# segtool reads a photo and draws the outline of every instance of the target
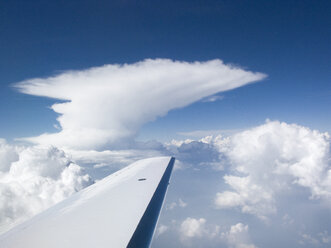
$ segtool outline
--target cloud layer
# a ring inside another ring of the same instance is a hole
[[[92,183],[92,181],[88,175],[84,173],[82,168],[68,159],[64,152],[52,147],[40,147],[42,146],[28,147],[14,146],[7,144],[4,140],[0,140],[0,232],[8,230],[11,226],[27,219],[32,216],[62,200]]]
[[[39,144],[49,144],[62,148],[85,149],[99,149],[111,146],[128,138],[132,138],[143,124],[167,113],[171,109],[180,108],[219,92],[230,90],[265,78],[264,74],[247,71],[230,65],[226,65],[220,60],[193,63],[174,61],[166,59],[148,59],[134,64],[114,65],[107,65],[80,71],[68,71],[53,77],[31,79],[15,84],[19,91],[26,94],[47,97],[63,100],[65,102],[54,104],[51,108],[59,114],[58,121],[62,130],[57,133],[43,135],[25,139]]]
[[[301,245],[323,247],[329,244],[331,228],[327,221],[330,211],[331,198],[330,179],[330,138],[328,134],[297,125],[276,121],[268,121],[264,124],[225,137],[221,135],[205,137],[199,140],[174,141],[169,144],[154,142],[143,144],[133,150],[78,151],[72,150],[65,151],[75,162],[71,162],[66,154],[56,148],[43,146],[25,147],[8,145],[3,141],[0,149],[1,175],[0,179],[2,224],[7,224],[30,216],[37,209],[42,209],[90,183],[88,177],[76,163],[80,164],[92,175],[97,171],[100,178],[136,159],[158,155],[174,155],[182,168],[175,170],[165,207],[161,217],[160,224],[155,241],[156,247],[180,247],[184,245],[190,247],[278,247],[282,245],[270,233],[282,238],[282,243],[296,247]],[[67,184],[64,175],[66,171],[72,180]],[[16,191],[16,182],[22,189]],[[310,215],[302,217],[308,210]]]

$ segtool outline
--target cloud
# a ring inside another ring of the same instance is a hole
[[[210,96],[206,98],[203,99],[202,102],[213,102],[218,101],[224,99],[224,96],[220,95],[214,95]]]
[[[303,234],[301,235],[302,239],[300,242],[303,246],[304,245],[308,243],[310,245],[316,246],[320,244],[319,240],[315,238],[308,234]]]
[[[93,182],[81,166],[91,175],[101,178],[117,169],[141,158],[164,155],[175,155],[182,169],[177,171],[172,183],[176,188],[168,205],[174,211],[163,211],[166,225],[162,225],[156,230],[162,240],[177,236],[172,242],[182,244],[194,247],[217,247],[224,244],[228,247],[255,247],[248,234],[250,226],[256,244],[267,244],[268,225],[247,214],[272,222],[272,230],[282,234],[291,233],[284,240],[321,245],[331,243],[329,224],[317,223],[319,219],[328,216],[331,199],[330,138],[328,134],[297,125],[274,121],[268,121],[263,125],[245,130],[203,130],[181,133],[193,139],[164,144],[154,141],[142,143],[132,141],[142,124],[165,114],[172,109],[183,107],[200,100],[212,99],[215,94],[263,79],[266,75],[251,72],[223,64],[220,60],[191,63],[159,59],[123,65],[107,65],[80,71],[68,71],[53,77],[27,80],[16,85],[21,92],[60,100],[51,107],[59,116],[57,125],[59,132],[25,139],[41,145],[30,147],[8,145],[4,140],[0,140],[0,230],[4,230],[74,193]],[[190,217],[171,225],[168,220],[181,219],[183,210],[189,216],[194,216],[203,209],[207,215],[203,218]],[[312,218],[301,218],[308,210]],[[319,207],[326,202],[326,210]],[[65,153],[59,149],[48,144],[65,149]],[[169,247],[168,239],[163,247]],[[185,202],[178,197],[184,197]]]
[[[180,228],[180,232],[181,238],[184,243],[187,239],[196,238],[208,237],[211,238],[216,236],[219,232],[219,226],[216,226],[212,228],[206,226],[206,219],[204,218],[199,218],[199,219],[188,217],[181,223]]]
[[[269,186],[264,187],[261,182],[254,182],[249,176],[245,177],[237,176],[224,176],[225,182],[232,187],[234,191],[225,191],[216,194],[215,203],[218,208],[226,208],[241,207],[242,212],[256,215],[263,219],[268,215],[276,212],[275,202],[274,197],[274,193],[273,189]]]
[[[182,136],[189,137],[197,139],[197,138],[200,139],[207,136],[220,136],[218,135],[225,136],[231,136],[235,134],[236,133],[244,131],[244,129],[220,129],[218,130],[198,130],[187,132],[178,132],[177,134]]]
[[[229,231],[221,233],[221,238],[225,240],[228,245],[229,248],[256,248],[256,246],[250,242],[250,239],[248,233],[248,225],[245,225],[241,223],[237,223],[237,224],[231,226]]]
[[[192,247],[199,246],[202,239],[209,240],[213,245],[217,245],[226,244],[230,248],[256,248],[256,246],[251,242],[248,230],[248,225],[240,223],[230,226],[230,228],[222,227],[218,225],[207,225],[207,220],[204,218],[199,218],[199,219],[188,217],[181,223],[179,229],[181,241],[184,245]],[[220,233],[221,228],[229,230]],[[193,240],[200,239],[200,242],[199,242]]]
[[[165,145],[169,152],[179,160],[182,164],[187,165],[197,165],[201,166],[208,165],[213,165],[215,168],[222,169],[222,165],[220,161],[220,154],[217,147],[211,143],[212,136],[208,136],[196,141],[195,140],[187,139],[182,141],[172,140],[171,143],[165,144]]]
[[[187,205],[187,203],[183,201],[183,200],[179,198],[178,202],[178,206],[182,208],[185,208]]]
[[[134,162],[138,160],[150,157],[155,157],[164,155],[163,151],[151,149],[123,149],[121,150],[106,150],[102,151],[90,150],[85,151],[73,150],[67,150],[67,152],[74,160],[83,165],[92,164],[95,168],[100,167],[104,167],[106,166],[116,168],[121,168]]]
[[[156,235],[158,236],[166,232],[169,228],[168,226],[164,225],[160,225],[157,229]]]
[[[0,145],[0,232],[6,231],[15,224],[23,221],[62,200],[92,183],[90,177],[84,172],[80,166],[70,161],[64,152],[54,147],[46,147],[38,146],[30,147],[14,146],[7,144],[4,140],[0,140]]]
[[[16,161],[19,159],[18,152],[19,152],[17,147],[15,147],[8,145],[4,139],[0,139],[0,172],[8,172],[10,168],[12,162]]]
[[[202,218],[198,219],[192,218],[186,218],[182,223],[180,227],[180,231],[183,238],[201,237],[207,233],[208,233],[205,227],[206,219]]]
[[[174,155],[184,166],[173,175],[172,185],[169,189],[167,208],[172,207],[172,211],[163,211],[161,218],[167,229],[156,240],[158,247],[180,247],[184,245],[194,247],[251,247],[255,244],[263,247],[271,242],[280,243],[272,237],[270,233],[281,236],[284,243],[298,247],[300,242],[309,246],[313,240],[317,240],[319,246],[324,247],[330,239],[330,225],[319,220],[328,218],[330,211],[329,183],[328,174],[330,170],[330,139],[328,135],[302,126],[275,121],[268,121],[262,125],[242,131],[230,136],[207,136],[198,140],[173,141],[169,144],[154,142],[139,145],[139,149],[98,151],[94,150],[86,151],[66,150],[65,154],[58,149],[38,146],[30,148],[43,150],[54,149],[60,151],[56,158],[65,158],[64,161],[73,161],[86,169],[90,175],[100,170],[99,179],[139,158],[161,155]],[[2,142],[1,154],[8,154],[0,157],[2,172],[6,174],[19,159],[23,162],[21,154],[28,149],[27,147],[15,146]],[[54,175],[59,174],[57,167],[50,166],[48,173],[33,169],[45,179],[47,173]],[[43,206],[43,202],[24,200],[25,205]],[[237,233],[230,226],[234,223],[244,223]],[[207,214],[202,218],[190,217],[183,220],[183,213],[193,217],[202,212]],[[181,209],[180,197],[185,200],[186,207]],[[26,190],[30,187],[27,179],[24,183]],[[173,224],[169,222],[174,219],[181,220]],[[266,221],[262,221],[249,215],[257,216]],[[310,215],[302,218],[308,210]],[[21,212],[22,216],[31,212]],[[46,159],[50,164],[54,160]],[[32,176],[32,182],[37,180]],[[238,239],[237,243],[230,242]],[[36,150],[38,154],[43,152]],[[81,176],[87,175],[82,172]],[[40,155],[47,158],[47,155]]]
[[[328,233],[328,231],[324,230],[324,231],[317,234],[318,235],[313,235],[305,233],[301,233],[300,236],[301,236],[301,240],[298,242],[302,245],[308,246],[311,247],[311,246],[318,247],[327,247],[324,245],[327,245],[331,243],[331,237]]]
[[[172,210],[176,208],[176,207],[185,208],[187,205],[186,201],[185,203],[180,197],[178,200],[178,202],[173,202],[169,203],[166,207],[167,210]]]
[[[184,164],[193,166],[194,169],[199,170],[205,165],[223,172],[222,191],[217,192],[214,200],[215,206],[220,209],[230,209],[239,210],[243,213],[254,215],[267,222],[271,216],[276,216],[279,210],[285,209],[291,204],[301,201],[301,204],[309,204],[308,202],[313,200],[321,206],[331,204],[331,170],[330,137],[328,133],[324,133],[295,124],[288,124],[283,122],[267,120],[265,124],[238,132],[230,136],[223,137],[222,135],[212,136],[207,136],[198,140],[189,139],[181,141],[173,141],[166,147]],[[287,215],[288,223],[293,222],[295,218],[285,212],[280,212],[281,216]]]
[[[232,189],[232,191],[224,191],[217,194],[215,202],[217,206],[221,208],[234,207],[240,207],[243,212],[254,214],[262,217],[276,212],[275,196],[281,194],[285,191],[300,186],[310,189],[311,195],[311,199],[321,199],[331,201],[331,170],[329,162],[331,157],[330,154],[330,138],[328,134],[309,129],[295,124],[291,124],[275,121],[268,121],[263,125],[259,126],[234,135],[224,149],[224,144],[220,145],[228,158],[232,169],[238,175],[225,175],[224,180]]]
[[[254,82],[261,80],[267,76],[263,74],[247,71],[230,65],[226,65],[220,60],[213,60],[205,62],[195,62],[191,63],[161,59],[148,59],[134,64],[114,65],[107,65],[80,71],[70,71],[48,78],[37,78],[24,81],[14,85],[22,93],[38,96],[48,97],[65,101],[50,106],[52,110],[59,114],[58,120],[61,132],[49,134],[45,133],[37,137],[32,137],[24,139],[39,144],[50,144],[61,148],[84,149],[101,149],[119,144],[135,136],[140,127],[145,123],[153,120],[160,116],[166,115],[169,110],[183,107],[216,93],[229,90]]]

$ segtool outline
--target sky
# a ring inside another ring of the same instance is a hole
[[[152,247],[218,247],[329,247],[331,240],[330,212],[331,206],[330,136],[331,130],[331,30],[331,1],[211,1],[89,1],[13,1],[0,2],[0,183],[0,198],[9,204],[0,203],[0,230],[4,230],[67,197],[76,191],[141,158],[166,155],[177,156],[177,167]]]

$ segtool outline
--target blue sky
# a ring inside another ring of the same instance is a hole
[[[139,159],[157,156],[175,156],[177,160],[172,182],[162,214],[153,247],[224,247],[232,248],[249,247],[329,247],[331,243],[331,150],[331,72],[331,1],[211,1],[75,1],[11,1],[0,2],[0,232],[54,204],[76,191]],[[72,181],[67,184],[62,172],[71,176]]]
[[[223,94],[225,99],[211,103],[196,103],[186,108],[172,111],[167,116],[145,126],[141,132],[141,139],[157,138],[164,129],[173,132],[201,129],[222,129],[243,128],[262,123],[267,118],[299,123],[325,131],[330,131],[330,64],[331,21],[329,15],[330,5],[329,1],[179,1],[146,1],[142,2],[130,1],[50,1],[8,1],[1,4],[1,57],[0,61],[1,85],[1,136],[10,139],[22,136],[35,135],[45,131],[55,131],[54,126],[56,115],[46,107],[52,104],[51,100],[22,95],[9,88],[11,84],[28,78],[49,76],[64,70],[80,69],[112,63],[131,63],[147,58],[166,58],[189,61],[203,61],[220,57],[225,63],[234,63],[250,70],[262,72],[268,74],[268,80]]]

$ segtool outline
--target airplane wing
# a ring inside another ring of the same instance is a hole
[[[168,186],[175,159],[168,157],[157,157],[138,161],[90,186],[21,224],[0,236],[0,248],[89,248],[93,247],[100,248],[145,248],[149,247]]]

